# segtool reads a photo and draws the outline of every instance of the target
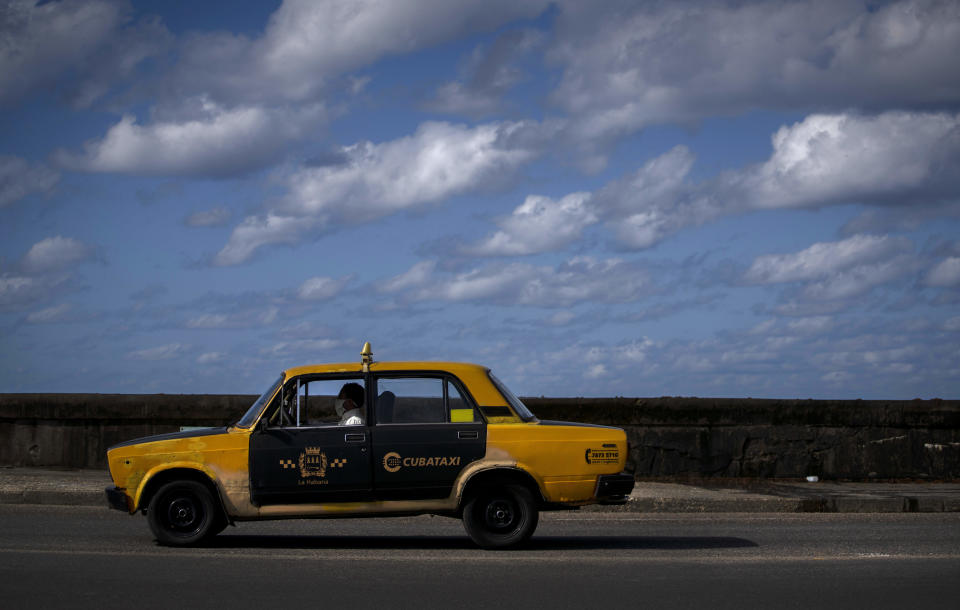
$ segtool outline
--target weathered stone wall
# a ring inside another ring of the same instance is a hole
[[[631,447],[631,460],[638,477],[798,477],[814,475],[829,479],[960,478],[960,401],[852,401],[669,398],[646,399],[523,399],[542,419],[563,419],[613,425],[626,429]]]
[[[813,474],[827,479],[960,478],[960,401],[834,401],[676,398],[645,399],[611,398],[530,398],[524,400],[540,418],[613,425],[626,429],[631,445],[630,465],[639,477],[799,477]],[[75,467],[105,467],[105,450],[114,443],[138,437],[178,430],[180,426],[218,426],[237,419],[256,397],[233,395],[0,394],[0,465]]]
[[[134,438],[176,431],[182,426],[219,426],[238,419],[253,402],[257,396],[233,395],[122,395],[100,394],[0,394],[0,465],[87,468],[106,467],[106,449],[114,444]]]

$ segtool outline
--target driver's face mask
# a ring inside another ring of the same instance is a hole
[[[335,399],[335,409],[338,417],[342,417],[345,411],[345,405],[346,399],[340,398]]]

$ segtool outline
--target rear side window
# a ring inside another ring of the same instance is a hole
[[[456,387],[447,381],[447,397],[450,417],[450,421],[455,423],[472,422],[476,421],[475,413],[471,405],[460,394]]]
[[[471,403],[466,400],[455,384],[446,378],[438,377],[380,377],[376,379],[377,397],[377,423],[385,424],[464,423],[478,421],[475,411]]]

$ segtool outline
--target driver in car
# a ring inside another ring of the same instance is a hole
[[[364,403],[364,389],[358,383],[348,383],[343,385],[335,402],[335,409],[337,414],[340,418],[339,425],[363,425],[364,421],[362,412],[362,408]]]

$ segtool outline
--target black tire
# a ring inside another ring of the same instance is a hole
[[[148,506],[147,515],[150,527],[160,544],[171,546],[189,546],[199,543],[221,531],[220,522],[223,517],[217,513],[223,512],[216,504],[212,495],[206,486],[196,481],[172,481],[164,485],[155,493]]]
[[[518,545],[524,542],[532,536],[538,524],[538,512],[532,493],[522,485],[510,484],[497,487],[490,487],[481,490],[470,498],[464,507],[463,518],[464,527],[471,539],[482,548],[491,549],[500,549]]]

